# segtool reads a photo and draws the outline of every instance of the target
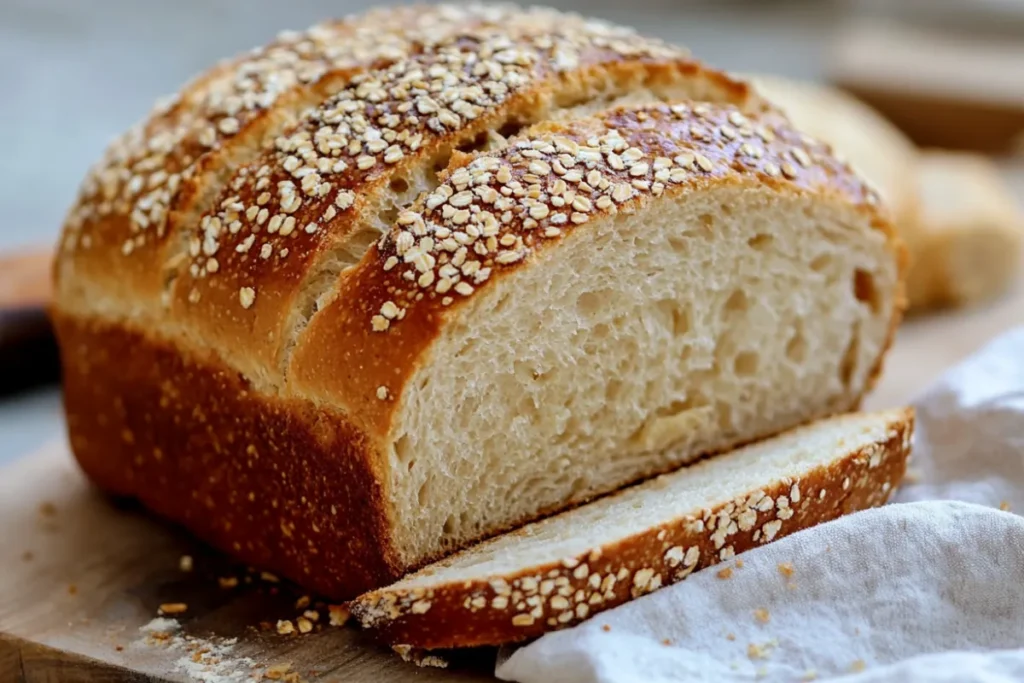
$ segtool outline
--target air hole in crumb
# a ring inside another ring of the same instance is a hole
[[[389,186],[391,190],[397,193],[405,193],[410,188],[408,181],[402,177],[397,177],[390,180]]]
[[[737,376],[751,376],[757,373],[759,362],[759,354],[752,351],[747,351],[737,354],[734,360],[734,371]]]
[[[576,478],[572,483],[570,489],[570,497],[575,498],[588,489],[586,478],[581,476]]]
[[[830,269],[833,262],[832,256],[828,254],[821,254],[813,259],[810,264],[811,269],[816,272],[824,272]]]
[[[753,249],[759,251],[764,251],[770,248],[774,238],[772,235],[764,234],[757,234],[749,239],[747,243]]]
[[[395,453],[399,462],[410,463],[410,468],[413,459],[411,451],[411,444],[408,436],[403,435],[395,442]]]
[[[849,387],[851,383],[856,369],[857,359],[859,354],[860,334],[859,326],[855,325],[851,333],[851,336],[841,362],[839,370],[840,380],[845,387]]]
[[[622,381],[615,379],[610,379],[605,389],[606,398],[609,404],[613,404],[618,398],[621,392],[623,386]]]
[[[576,309],[584,318],[590,318],[606,307],[608,300],[607,293],[601,292],[585,292],[578,297]]]
[[[702,237],[709,239],[713,237],[715,220],[711,214],[705,213],[699,216],[698,220],[700,227],[700,233]]]
[[[732,420],[732,409],[729,404],[722,402],[718,402],[715,406],[715,410],[719,429],[725,432],[731,431],[733,427]]]
[[[735,290],[730,296],[724,304],[724,311],[727,315],[732,314],[737,314],[746,312],[750,307],[750,302],[746,294],[741,290]]]
[[[855,296],[860,301],[868,304],[874,313],[878,313],[880,308],[880,302],[874,278],[872,274],[862,269],[856,269],[854,273],[854,278],[853,283]]]
[[[787,343],[785,352],[788,359],[797,363],[801,363],[805,361],[807,352],[807,343],[802,331],[799,327]]]
[[[454,531],[456,527],[456,520],[454,515],[449,515],[445,520],[443,525],[442,530],[445,535],[451,535]]]
[[[720,212],[725,216],[732,216],[734,212],[733,209],[730,205],[724,203],[719,206]]]
[[[421,484],[417,493],[417,499],[420,506],[425,506],[430,502],[431,498],[430,493],[431,493],[432,486],[430,485],[433,479],[429,478]],[[448,532],[447,525],[447,520],[445,531]]]

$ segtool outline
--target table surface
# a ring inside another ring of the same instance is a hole
[[[262,43],[282,28],[301,28],[321,18],[356,12],[373,3],[366,0],[247,0],[243,2],[228,0],[89,0],[4,0],[0,5],[0,83],[0,150],[0,250],[51,242],[88,166],[98,158],[108,140],[145,114],[156,97],[171,91],[215,60]],[[819,78],[830,33],[840,24],[841,11],[834,3],[782,1],[751,3],[667,0],[545,0],[549,4],[636,26],[640,31],[689,46],[696,55],[721,68],[739,71],[770,71],[803,78]],[[51,389],[0,400],[0,465],[62,433],[58,391]]]

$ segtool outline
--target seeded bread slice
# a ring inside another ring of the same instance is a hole
[[[501,644],[522,640],[571,625],[755,547],[840,516],[884,503],[903,478],[913,430],[913,413],[909,408],[877,413],[848,414],[814,423],[630,488],[590,504],[503,535],[430,566],[386,588],[367,593],[353,601],[352,612],[364,627],[375,629],[382,640],[397,647],[431,649]]]

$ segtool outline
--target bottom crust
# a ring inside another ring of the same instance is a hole
[[[375,475],[373,446],[361,431],[341,417],[302,401],[254,393],[242,376],[214,362],[187,358],[172,345],[117,325],[54,313],[54,321],[61,348],[64,378],[64,400],[72,452],[87,475],[101,488],[113,494],[132,497],[157,514],[178,523],[212,545],[253,566],[276,573],[330,599],[344,600],[396,580],[403,572],[391,551],[381,482]]]

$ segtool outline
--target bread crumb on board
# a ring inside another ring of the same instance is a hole
[[[716,573],[717,578],[724,580],[732,577],[733,571],[731,567],[727,567],[720,570]]]
[[[1011,511],[1011,506],[1009,502],[1005,500],[1002,500],[999,505],[999,509],[1002,511]]]
[[[778,564],[778,569],[780,573],[784,576],[788,578],[792,577],[794,573],[794,569],[792,564],[787,562]]]
[[[345,625],[350,618],[351,614],[349,609],[344,605],[328,605],[329,619],[330,626],[340,627]]]
[[[755,610],[754,611],[754,615],[757,621],[761,623],[768,623],[770,620],[770,612],[766,609],[760,608]]]
[[[397,644],[392,648],[404,661],[413,663],[420,667],[446,668],[449,666],[449,662],[441,657],[423,650],[404,644]]]
[[[188,607],[186,603],[182,603],[164,603],[159,606],[158,611],[161,615],[170,615],[181,614],[187,611]]]

